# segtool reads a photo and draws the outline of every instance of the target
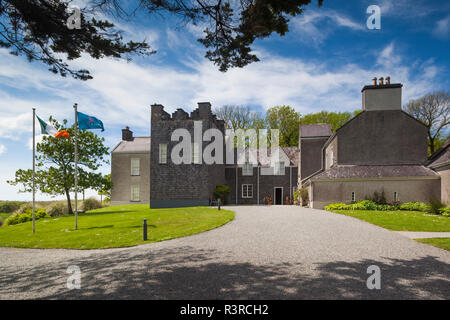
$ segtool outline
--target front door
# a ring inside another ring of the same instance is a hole
[[[277,205],[282,205],[283,188],[281,187],[274,187],[275,191],[274,204]]]

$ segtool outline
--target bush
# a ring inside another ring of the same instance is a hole
[[[385,192],[383,191],[380,193],[379,193],[375,191],[372,197],[365,200],[370,200],[376,204],[381,205],[386,205],[387,203],[386,197],[385,196]]]
[[[381,211],[394,211],[399,209],[398,205],[381,204],[377,204],[374,202],[370,200],[363,200],[347,205],[343,203],[338,203],[327,205],[324,209],[328,211],[339,210],[358,210]]]
[[[428,212],[435,214],[440,214],[440,210],[446,206],[438,199],[432,199],[429,204],[430,208],[430,211]]]
[[[6,226],[19,224],[25,222],[32,221],[32,209],[27,209],[29,210],[26,210],[22,213],[16,213],[12,215],[6,219],[5,224]],[[46,218],[50,217],[47,213],[45,209],[39,209],[35,211],[35,220]]]
[[[2,201],[4,202],[0,202],[0,212],[5,213],[12,213],[20,208],[21,204],[21,202],[15,201]]]
[[[0,216],[0,227],[3,225],[4,221],[3,217]]]
[[[448,207],[442,208],[438,211],[440,211],[440,214],[444,215],[442,216],[450,217],[450,206],[446,206]]]
[[[27,203],[23,203],[19,208],[19,209],[16,210],[15,213],[21,214],[25,212],[27,210],[32,210],[32,203],[30,202],[25,202]]]
[[[227,203],[229,195],[230,195],[231,191],[229,186],[223,185],[217,185],[216,188],[213,193],[216,200],[220,198],[222,203],[225,204]]]
[[[300,194],[299,193],[301,201],[301,202],[303,206],[307,205],[308,201],[309,201],[309,197],[308,190],[307,188],[301,188],[300,190],[299,188]]]
[[[424,203],[418,202],[410,202],[402,204],[399,207],[400,210],[412,211],[416,211],[427,212],[431,211],[431,210],[430,206]]]
[[[100,201],[92,197],[83,201],[81,208],[84,212],[88,211],[101,208],[103,207]]]
[[[339,210],[347,210],[348,205],[347,205],[344,203],[336,203],[332,204],[326,205],[324,209],[328,211]]]
[[[47,208],[47,214],[48,212],[49,216],[54,217],[66,215],[70,214],[67,206],[68,205],[63,202],[56,202],[52,204]]]

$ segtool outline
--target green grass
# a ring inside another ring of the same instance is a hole
[[[427,244],[431,245],[450,251],[450,238],[427,238],[425,239],[415,239],[416,241]]]
[[[235,214],[231,211],[225,210],[219,211],[213,208],[204,207],[166,209],[149,209],[148,205],[125,205],[108,207],[91,211],[78,216],[78,230],[74,231],[75,217],[69,216],[36,220],[36,233],[32,235],[32,222],[9,226],[0,227],[0,246],[5,247],[36,248],[55,248],[88,249],[132,246],[147,243],[171,239],[195,234],[218,227],[232,220]],[[142,228],[143,218],[147,218],[148,228],[148,241],[144,242]]]
[[[337,210],[333,212],[354,217],[368,222],[390,230],[399,231],[412,231],[435,232],[450,232],[450,218],[416,211],[374,211],[352,210]]]
[[[0,217],[6,220],[11,214],[12,216],[12,213],[0,213]]]

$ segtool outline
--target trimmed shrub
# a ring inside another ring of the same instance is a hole
[[[69,211],[67,206],[68,205],[63,202],[56,202],[52,204],[47,208],[47,214],[48,212],[49,216],[54,217],[68,215],[69,213]]]
[[[6,219],[5,224],[6,226],[19,224],[25,222],[32,221],[32,209],[28,209],[30,210],[26,210],[22,213],[16,213],[12,215]],[[50,217],[47,213],[45,209],[39,209],[35,211],[35,218],[36,220]]]
[[[409,203],[404,203],[399,206],[400,211],[401,210],[412,211],[417,211],[428,212],[431,210],[430,206],[424,203],[418,202],[407,202]]]
[[[381,204],[377,204],[374,202],[370,200],[363,200],[347,205],[343,203],[338,203],[327,205],[324,209],[328,211],[339,210],[357,210],[380,211],[391,211],[398,210],[398,205]]]
[[[4,221],[3,217],[0,216],[0,227],[3,225]]]
[[[330,204],[324,207],[324,209],[328,211],[339,210],[347,210],[348,205],[347,205],[344,203],[333,203],[335,204]]]
[[[84,212],[88,211],[101,208],[103,207],[100,201],[92,197],[89,198],[83,201],[81,208]]]
[[[213,194],[216,200],[220,198],[222,203],[225,204],[228,202],[228,198],[231,192],[230,187],[225,185],[217,185],[215,190]]]
[[[20,208],[20,207],[22,203],[17,201],[2,201],[4,202],[0,202],[0,212],[5,213],[12,213]]]

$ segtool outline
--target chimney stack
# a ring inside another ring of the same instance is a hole
[[[133,135],[133,133],[127,125],[125,129],[122,129],[122,140],[125,141],[132,141],[134,140]]]
[[[376,78],[372,79],[373,83],[374,84],[365,86],[362,90],[362,107],[363,111],[397,110],[401,110],[402,100],[401,102],[402,94],[402,84],[391,84],[389,75],[386,79],[386,83],[384,83],[384,78],[380,77],[378,80],[378,85],[376,84],[377,80]]]

